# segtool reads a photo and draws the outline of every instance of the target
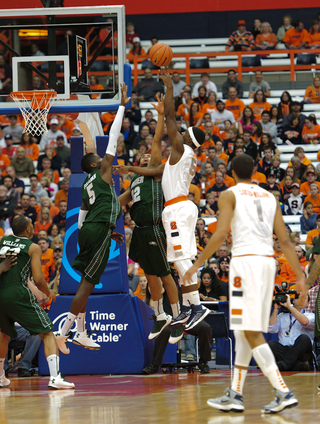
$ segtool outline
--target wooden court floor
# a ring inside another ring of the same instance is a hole
[[[264,416],[260,414],[260,408],[271,401],[274,397],[268,382],[258,370],[250,370],[247,377],[244,395],[246,411],[242,414],[220,412],[206,405],[206,399],[221,396],[224,389],[230,385],[230,370],[211,370],[211,374],[188,373],[168,374],[159,373],[151,376],[133,375],[111,376],[70,376],[68,379],[76,384],[76,390],[48,391],[48,377],[18,378],[10,374],[11,386],[0,389],[0,424],[105,424],[232,424],[249,423],[296,424],[318,424],[320,420],[320,392],[316,389],[320,382],[320,372],[297,373],[283,373],[284,379],[299,401],[299,407],[286,410],[279,414]]]

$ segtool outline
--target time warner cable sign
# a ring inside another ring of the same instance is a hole
[[[93,338],[102,348],[97,351],[88,350],[71,342],[75,332],[75,324],[72,329],[72,335],[67,343],[71,351],[69,355],[60,354],[61,370],[66,374],[109,374],[140,373],[145,365],[152,359],[152,353],[153,343],[147,343],[146,338],[150,331],[153,323],[151,319],[152,309],[139,299],[134,299],[128,294],[112,294],[108,295],[94,295],[89,297],[87,305],[86,320],[86,327],[91,333]],[[65,295],[57,297],[56,302],[52,304],[49,315],[54,324],[54,331],[60,330],[66,318],[73,296]],[[43,349],[40,349],[39,358],[39,373],[47,376],[48,368]]]

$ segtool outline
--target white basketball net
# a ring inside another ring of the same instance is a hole
[[[47,91],[15,92],[11,92],[11,96],[18,106],[25,121],[24,133],[28,133],[34,136],[38,136],[47,134],[47,116],[52,104],[56,97],[57,93],[53,90]]]

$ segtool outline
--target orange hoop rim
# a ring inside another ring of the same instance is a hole
[[[40,100],[45,98],[47,100],[53,99],[57,96],[57,92],[53,90],[36,90],[34,91],[19,91],[11,92],[10,95],[13,99],[14,98],[21,100],[31,100],[35,98],[35,99]]]

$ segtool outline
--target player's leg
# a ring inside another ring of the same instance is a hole
[[[59,369],[59,352],[55,337],[51,330],[49,331],[38,335],[42,340],[44,344],[44,352],[48,363],[50,374],[50,380],[48,386],[49,388],[60,389],[74,389],[75,385],[65,380],[61,373]]]
[[[170,324],[172,318],[170,315],[166,314],[163,308],[162,288],[162,284],[160,279],[155,275],[145,274],[149,284],[151,296],[154,304],[155,319],[153,327],[148,337],[149,340],[152,340],[159,336],[165,327]]]
[[[198,289],[197,276],[196,274],[193,274],[191,283],[186,281],[185,285],[181,285],[182,297],[182,303],[181,312],[177,318],[173,320],[170,326],[172,328],[180,328],[184,325],[186,330],[193,328],[210,313],[210,310],[201,305]],[[179,274],[180,280],[181,283],[184,274],[192,265],[191,259],[185,259],[174,262],[174,265]]]
[[[208,405],[220,410],[226,411],[243,412],[244,408],[242,393],[247,371],[252,355],[251,347],[247,340],[243,331],[239,330],[234,330],[235,342],[235,367],[231,387],[223,397],[215,399],[210,399],[207,401]]]
[[[8,335],[0,331],[0,387],[5,387],[10,385],[10,380],[5,377],[4,366],[5,359],[8,349],[8,345],[10,338]]]
[[[180,304],[176,284],[172,277],[171,273],[167,275],[162,277],[161,278],[161,282],[162,281],[170,301],[173,319],[176,319],[179,315],[181,311],[180,308]],[[183,328],[178,328],[176,329],[172,329],[169,341],[170,344],[176,344],[183,336]]]

